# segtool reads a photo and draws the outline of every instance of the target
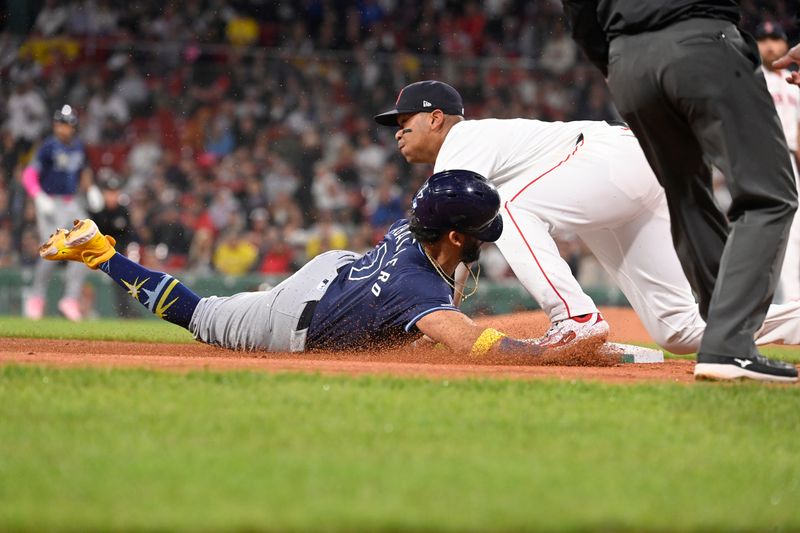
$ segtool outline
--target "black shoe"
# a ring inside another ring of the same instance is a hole
[[[798,370],[792,363],[770,359],[762,355],[757,355],[749,357],[728,357],[698,354],[694,374],[696,379],[728,380],[739,379],[749,379],[766,381],[789,382],[798,382]]]

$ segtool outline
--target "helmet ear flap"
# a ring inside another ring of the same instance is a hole
[[[458,230],[464,226],[468,219],[468,215],[464,214],[457,214],[459,215],[454,215],[450,217],[452,225],[452,229]]]
[[[441,230],[427,227],[423,224],[413,211],[409,213],[409,229],[417,241],[424,243],[431,243],[437,241],[441,236],[442,232]]]

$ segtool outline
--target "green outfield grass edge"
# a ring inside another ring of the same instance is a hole
[[[76,323],[60,318],[46,318],[36,321],[20,317],[0,316],[0,338],[5,337],[53,339],[119,341],[142,342],[184,343],[195,342],[188,330],[162,320],[140,319],[125,320],[121,319],[106,319],[88,320]]]

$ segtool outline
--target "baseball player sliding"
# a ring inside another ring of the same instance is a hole
[[[772,97],[791,154],[790,159],[796,183],[798,182],[797,154],[798,140],[798,125],[800,121],[800,90],[797,86],[786,83],[785,79],[791,74],[788,70],[773,67],[771,63],[788,52],[788,37],[780,25],[773,22],[765,22],[757,27],[755,34],[762,62],[761,66],[769,92]],[[778,286],[779,290],[777,295],[783,302],[800,300],[800,217],[795,216],[790,232]]]
[[[503,220],[499,214],[500,198],[494,186],[480,176],[468,171],[456,170],[433,174],[415,196],[409,220],[397,220],[380,243],[363,257],[348,251],[331,251],[316,257],[291,277],[269,291],[240,293],[230,297],[201,298],[169,274],[149,270],[114,251],[114,239],[103,235],[92,220],[77,221],[71,231],[60,229],[39,249],[44,259],[77,261],[107,274],[133,297],[157,316],[189,330],[200,341],[231,349],[276,351],[353,350],[406,344],[424,335],[458,352],[481,356],[486,354],[536,356],[546,352],[541,346],[507,337],[495,329],[479,327],[453,304],[454,272],[458,263],[478,260],[481,243],[495,241],[502,232]]]
[[[393,110],[375,116],[377,123],[398,128],[395,136],[400,152],[409,162],[435,164],[435,173],[456,168],[469,170],[485,176],[498,187],[506,229],[496,243],[515,273],[553,322],[549,332],[537,342],[542,346],[577,345],[607,338],[609,329],[591,298],[585,294],[559,253],[553,238],[563,234],[577,234],[619,286],[654,340],[665,349],[677,353],[692,353],[698,349],[705,325],[671,241],[669,216],[664,192],[650,168],[634,135],[625,125],[594,121],[551,122],[523,119],[501,120],[465,120],[461,96],[453,87],[438,81],[420,81],[402,89]],[[756,342],[800,344],[800,301],[771,306]]]

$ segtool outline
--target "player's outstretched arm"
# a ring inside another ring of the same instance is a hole
[[[773,62],[773,68],[787,68],[793,64],[800,64],[800,43],[789,50],[784,56]],[[792,84],[800,85],[800,72],[791,72],[786,81]]]
[[[487,355],[506,356],[512,355],[519,356],[539,356],[546,350],[540,346],[508,337],[504,334],[492,328],[485,328],[476,324],[473,320],[461,312],[453,310],[442,310],[430,313],[419,320],[416,324],[419,330],[431,339],[446,346],[457,353],[469,354],[475,357],[482,357]]]

